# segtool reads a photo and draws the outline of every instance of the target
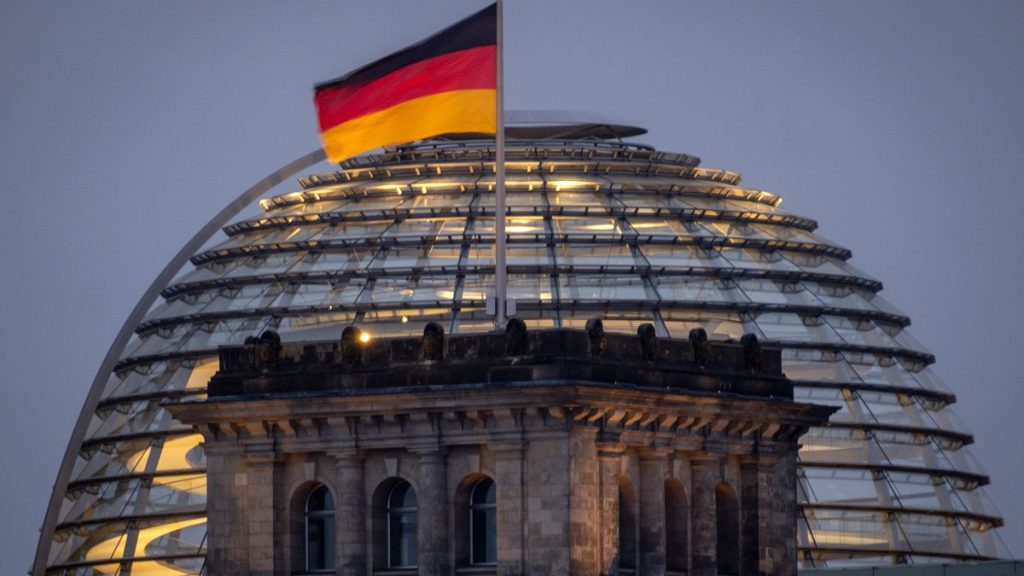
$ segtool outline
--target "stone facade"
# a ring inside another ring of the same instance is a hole
[[[271,334],[241,347],[221,349],[221,371],[211,380],[208,399],[169,405],[174,415],[203,433],[208,464],[208,572],[212,575],[284,575],[310,572],[306,499],[315,487],[326,486],[334,500],[333,560],[328,572],[343,575],[395,574],[606,575],[796,574],[796,440],[809,426],[821,424],[833,409],[793,402],[791,384],[781,375],[778,351],[760,349],[755,341],[710,344],[602,334],[598,322],[585,331],[561,330],[478,335],[447,338],[429,330],[423,339],[382,339],[363,344],[353,331],[339,342],[281,346]],[[415,566],[394,566],[396,519],[386,508],[393,486],[406,481],[416,493]],[[496,483],[495,533],[470,518],[471,490],[484,478]],[[473,562],[471,537],[479,532],[495,539],[495,562]]]

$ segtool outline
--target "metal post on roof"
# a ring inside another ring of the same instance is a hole
[[[496,116],[495,215],[495,328],[501,330],[504,326],[507,312],[506,243],[505,158],[504,99],[503,72],[503,0],[497,0],[496,13]]]

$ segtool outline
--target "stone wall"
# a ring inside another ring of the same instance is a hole
[[[537,372],[565,374],[556,355],[536,362],[481,360],[491,375],[486,383],[461,381],[447,386],[409,385],[410,373],[389,375],[400,367],[367,369],[361,379],[404,384],[388,387],[354,385],[353,371],[324,365],[326,356],[303,347],[308,363],[272,362],[255,371],[250,364],[218,374],[221,388],[208,399],[170,405],[173,414],[205,435],[209,478],[208,572],[212,575],[285,575],[305,572],[305,498],[316,486],[327,486],[335,499],[335,573],[347,575],[392,574],[466,574],[537,575],[668,574],[715,575],[721,566],[716,521],[716,487],[725,486],[737,495],[735,556],[739,574],[796,574],[795,452],[798,435],[824,420],[832,409],[794,403],[788,398],[701,391],[682,386],[609,385],[599,374],[622,374],[628,364],[605,357],[586,373],[590,379],[521,379]],[[417,493],[417,567],[398,570],[388,566],[388,522],[384,515],[384,498],[397,481],[407,481]],[[483,477],[496,483],[497,564],[470,565],[469,491]],[[736,373],[755,390],[785,389],[773,374],[771,386],[757,382],[758,375],[731,365],[715,370],[662,365],[649,361],[644,367],[649,380],[691,371],[703,384],[728,382]],[[671,482],[675,509],[667,510],[666,487]],[[619,549],[621,536],[634,548],[635,554]],[[514,379],[495,379],[495,365]],[[620,509],[623,486],[629,507]],[[301,374],[317,374],[304,386]],[[635,533],[621,533],[622,526],[635,526]],[[428,365],[420,374],[437,373]],[[600,368],[618,362],[614,371]]]

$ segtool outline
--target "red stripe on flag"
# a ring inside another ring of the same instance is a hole
[[[449,91],[472,89],[494,89],[496,85],[496,46],[490,45],[450,53],[413,63],[367,83],[351,86],[321,89],[316,91],[315,98],[321,132],[351,119],[389,108],[407,100]]]

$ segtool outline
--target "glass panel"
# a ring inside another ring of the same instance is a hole
[[[638,264],[629,246],[622,244],[601,244],[597,245],[583,244],[570,244],[562,243],[555,247],[558,266],[634,266]]]
[[[456,193],[449,193],[429,192],[431,193],[417,195],[410,199],[411,207],[417,209],[441,208],[444,209],[467,209],[474,195],[470,192]],[[410,207],[408,203],[405,207]]]
[[[562,313],[562,328],[583,329],[590,318],[601,317],[605,332],[611,332],[635,335],[641,324],[653,322],[653,318],[648,310],[614,312],[564,311]],[[533,327],[528,320],[528,326]]]
[[[371,222],[347,222],[333,226],[328,226],[318,239],[322,241],[341,240],[353,240],[363,238],[377,238],[392,226],[392,221],[383,221]]]
[[[776,251],[765,251],[754,248],[734,248],[724,247],[719,249],[719,253],[730,263],[737,268],[742,268],[766,270],[799,271],[799,267],[785,259]]]
[[[451,277],[439,277],[395,278],[381,278],[376,280],[372,288],[364,292],[360,303],[391,304],[409,302],[431,302],[442,303],[451,306],[454,296],[454,288]]]
[[[515,244],[507,247],[506,254],[506,262],[508,266],[552,266],[553,262],[550,255],[551,251],[547,246],[542,244],[530,245]],[[490,254],[493,259],[493,249]]]
[[[871,320],[867,319],[857,319],[838,316],[823,316],[824,321],[834,330],[838,333],[843,340],[850,344],[876,347],[899,348],[896,342],[890,337]]]
[[[393,269],[422,269],[432,267],[442,267],[447,266],[455,268],[458,264],[461,247],[454,245],[425,245],[427,246],[404,247],[392,247],[383,249],[378,257],[373,260],[370,270]]]
[[[843,355],[837,352],[825,350],[805,350],[783,349],[783,370],[788,377],[797,381],[803,380],[833,382],[860,382],[857,374],[843,359]]]
[[[657,300],[657,295],[651,292],[642,277],[636,276],[587,276],[566,274],[558,277],[560,298],[564,301],[569,300],[599,301],[608,300]]]
[[[804,306],[821,306],[821,302],[798,282],[788,282],[766,279],[744,278],[737,278],[735,283],[739,290],[752,302],[768,304],[784,304]]]
[[[548,195],[549,201],[552,207],[560,206],[565,207],[592,207],[607,208],[618,204],[607,195],[583,190],[561,190],[556,192],[549,190]]]
[[[717,302],[743,302],[747,299],[740,293],[730,288],[730,284],[714,278],[678,276],[656,276],[652,278],[661,300],[668,301]]]
[[[730,338],[739,339],[748,331],[737,313],[719,312],[701,312],[688,310],[662,309],[661,314],[670,337],[687,339],[691,330],[697,328],[703,328],[711,339],[722,340]]]
[[[717,251],[709,250],[693,245],[642,245],[640,249],[652,267],[663,267],[671,269],[683,269],[695,267],[719,267],[732,268],[731,264],[720,257]]]
[[[553,221],[555,234],[564,235],[605,236],[621,236],[623,232],[617,219],[608,217],[595,217],[555,217]]]
[[[780,313],[771,312],[757,314],[756,323],[765,337],[770,340],[843,344],[843,340],[827,325],[816,318],[790,313]]]

